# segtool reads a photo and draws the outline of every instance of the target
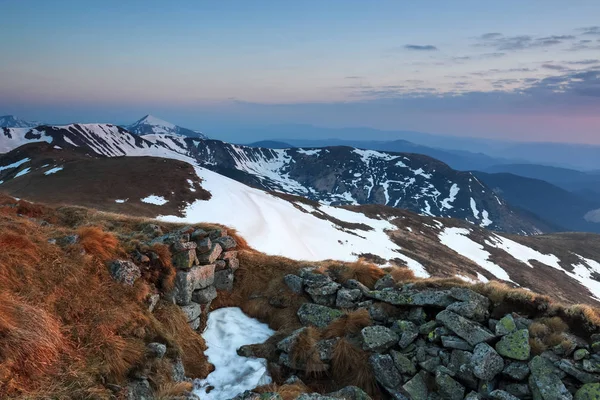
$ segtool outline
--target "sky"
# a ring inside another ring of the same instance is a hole
[[[0,113],[53,123],[84,122],[129,123],[149,113],[183,126],[210,132],[216,137],[227,128],[281,124],[306,124],[327,127],[368,127],[386,130],[408,130],[452,135],[513,140],[600,143],[600,2],[596,0],[527,0],[506,0],[499,2],[468,0],[389,1],[327,0],[284,1],[276,0],[80,1],[0,0]]]

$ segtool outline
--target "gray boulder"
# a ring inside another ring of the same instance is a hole
[[[388,288],[392,288],[395,287],[396,283],[392,276],[389,274],[387,274],[375,282],[374,287],[375,290],[380,290]]]
[[[392,330],[383,326],[376,325],[374,326],[367,326],[361,330],[361,334],[363,342],[363,349],[375,352],[384,352],[394,345],[399,339],[397,334]]]
[[[479,343],[493,340],[496,336],[494,334],[480,325],[457,314],[451,311],[444,310],[436,315],[436,320],[441,323],[460,337],[466,340],[470,344],[474,346]]]
[[[218,243],[213,243],[211,248],[208,252],[202,253],[198,253],[197,257],[200,264],[203,265],[208,264],[212,264],[221,254],[223,250],[222,249],[221,245]]]
[[[336,300],[336,307],[350,309],[355,307],[357,302],[359,301],[362,296],[361,290],[357,289],[347,289],[343,288],[337,291]]]
[[[500,400],[518,400],[518,398],[507,392],[502,390],[495,390],[490,393],[490,397],[493,399]]]
[[[497,322],[495,326],[495,332],[497,336],[504,336],[515,331],[517,329],[516,324],[512,315],[508,314]]]
[[[505,367],[502,372],[505,375],[517,381],[521,381],[526,379],[530,372],[529,365],[525,362],[512,361],[512,362],[507,363]]]
[[[443,399],[454,400],[463,400],[465,393],[465,387],[459,383],[450,376],[441,372],[437,372],[435,377],[435,381],[438,388],[439,393]]]
[[[180,270],[176,273],[174,289],[168,296],[174,300],[178,305],[186,305],[190,303],[192,299],[192,295],[195,290],[206,288],[214,283],[214,265],[206,265],[202,266],[194,267],[187,271]]]
[[[177,269],[187,270],[191,268],[195,265],[199,264],[196,254],[196,250],[192,249],[184,250],[173,253],[172,260],[173,266]]]
[[[531,374],[529,378],[529,385],[534,399],[538,400],[571,400],[573,396],[567,389],[561,380],[556,374],[554,365],[548,360],[539,356],[535,356],[529,363]]]
[[[236,246],[237,248],[237,244],[234,238],[230,236],[224,236],[214,240],[214,243],[217,243],[221,245],[222,249],[226,250],[230,250],[235,248]]]
[[[412,400],[427,400],[429,395],[429,390],[423,373],[417,374],[407,382],[403,385],[403,389],[407,392]]]
[[[376,379],[379,384],[386,389],[391,396],[395,399],[408,400],[408,396],[404,395],[404,391],[401,387],[402,383],[402,377],[400,373],[396,368],[390,355],[373,354],[369,359],[369,361]]]
[[[202,289],[193,291],[192,296],[192,301],[196,303],[203,304],[208,304],[217,297],[217,293],[215,288],[216,287],[212,285]]]
[[[128,383],[126,390],[126,400],[154,400],[154,395],[149,383],[147,379],[138,379]]]
[[[297,294],[302,294],[303,292],[303,279],[300,277],[296,275],[290,274],[284,276],[284,281],[285,283],[291,291]]]
[[[234,272],[228,268],[215,272],[214,277],[214,285],[217,290],[228,291],[233,291],[234,276]]]
[[[210,238],[208,236],[197,241],[197,252],[201,254],[209,252],[212,248],[212,242]]]
[[[504,369],[504,360],[492,347],[485,343],[478,343],[475,347],[471,361],[471,365],[475,376],[485,381],[490,381]]]
[[[138,266],[132,262],[127,260],[113,260],[109,265],[110,273],[114,280],[122,284],[133,286],[136,280],[141,277],[141,272]]]
[[[147,352],[151,357],[159,359],[163,358],[166,353],[167,349],[166,345],[162,344],[163,343],[152,342],[147,345]]]
[[[419,333],[419,329],[413,322],[402,320],[397,320],[392,324],[391,329],[395,332],[400,336],[398,343],[400,347],[404,349],[413,342],[417,338]]]
[[[297,314],[300,321],[304,326],[313,325],[320,328],[323,328],[327,326],[336,319],[341,317],[344,315],[341,311],[317,304],[309,303],[304,303],[299,307]]]
[[[427,290],[419,292],[404,292],[396,289],[372,290],[367,295],[368,297],[394,305],[434,306],[436,307],[445,308],[454,302],[448,291]]]

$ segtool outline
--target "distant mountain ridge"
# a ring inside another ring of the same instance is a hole
[[[19,118],[13,115],[7,115],[3,116],[0,116],[0,127],[13,128],[29,128],[37,126],[41,124],[41,123],[33,121],[27,121]]]
[[[0,137],[0,150],[14,148],[30,142],[45,141],[61,147],[75,146],[101,156],[153,156],[191,160],[206,168],[256,188],[301,196],[329,204],[379,204],[408,209],[425,215],[458,218],[495,230],[524,234],[535,234],[554,230],[544,220],[520,213],[470,173],[455,171],[442,162],[423,155],[382,152],[341,146],[318,149],[267,149],[235,145],[221,141],[192,138],[181,135],[158,134],[136,135],[121,127],[108,124],[73,124],[65,126],[41,126],[33,129],[4,128]]]

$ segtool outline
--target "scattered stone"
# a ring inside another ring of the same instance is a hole
[[[374,326],[367,326],[361,330],[361,334],[363,342],[363,349],[375,352],[384,352],[394,345],[399,339],[397,334],[392,330],[383,326],[376,325]]]
[[[475,302],[456,302],[449,305],[446,310],[452,311],[466,318],[481,322],[487,318],[489,313],[487,308],[484,307],[481,303]]]
[[[483,398],[476,392],[473,391],[468,394],[467,395],[464,400],[480,400]]]
[[[171,377],[174,382],[180,382],[185,381],[186,377],[185,376],[185,369],[181,358],[176,358],[173,362],[171,370]]]
[[[147,353],[152,357],[159,359],[163,358],[166,353],[167,349],[166,345],[160,343],[154,342],[147,344]]]
[[[596,360],[584,359],[582,363],[583,367],[584,370],[588,372],[599,373],[600,373],[600,361]]]
[[[143,232],[155,236],[162,235],[163,233],[161,227],[155,224],[148,224],[143,228]]]
[[[563,359],[557,363],[558,368],[564,371],[568,374],[574,377],[578,380],[583,383],[596,383],[600,382],[600,376],[586,372],[582,371],[576,367],[572,362]]]
[[[128,383],[126,391],[126,400],[154,400],[154,395],[149,383],[147,379],[137,379]]]
[[[297,294],[302,294],[303,292],[303,279],[300,277],[296,275],[290,274],[284,276],[284,281],[285,283],[291,291]]]
[[[517,329],[516,324],[512,315],[509,314],[502,318],[501,318],[495,326],[495,332],[497,336],[504,336],[515,331]]]
[[[148,306],[148,311],[152,313],[154,310],[160,299],[160,295],[157,293],[151,293],[153,294],[149,294],[146,300],[146,302]]]
[[[75,235],[69,235],[56,239],[56,243],[60,246],[63,247],[76,244],[79,240],[79,235],[73,234]]]
[[[431,320],[419,326],[419,334],[423,335],[427,335],[437,327],[437,321],[433,320]]]
[[[497,352],[501,355],[512,359],[521,360],[529,360],[530,354],[529,333],[528,329],[523,329],[510,333],[503,337],[495,346]]]
[[[456,336],[449,336],[441,336],[442,345],[446,348],[469,351],[473,351],[473,347],[469,343],[462,339]]]
[[[349,279],[345,284],[345,287],[349,289],[356,289],[360,290],[362,295],[365,296],[370,292],[370,289],[359,281],[353,279]]]
[[[355,386],[348,386],[334,392],[327,394],[327,396],[334,399],[353,400],[371,400],[371,397],[361,389]]]
[[[436,315],[436,320],[440,322],[455,333],[455,334],[464,339],[470,344],[474,346],[479,343],[490,341],[496,337],[489,331],[480,325],[457,314],[451,311],[444,310]]]
[[[495,390],[490,393],[490,397],[494,399],[501,400],[518,400],[518,398],[505,391],[501,390]]]
[[[231,251],[226,251],[221,254],[220,259],[224,260],[227,264],[228,267],[235,271],[239,268],[239,265],[238,252],[233,250],[229,250]]]
[[[181,252],[191,250],[196,250],[197,246],[197,244],[193,242],[175,242],[172,247],[175,253],[176,252]]]
[[[361,299],[362,294],[359,289],[348,289],[342,288],[337,291],[336,300],[336,307],[341,308],[350,309],[355,307],[357,301]]]
[[[336,319],[341,317],[344,315],[341,311],[324,306],[312,303],[304,303],[299,307],[297,314],[300,321],[303,325],[313,325],[320,328],[323,328],[327,326]]]
[[[331,339],[328,339],[317,341],[316,348],[318,352],[320,360],[327,362],[331,361],[333,357],[333,352],[336,345],[339,339],[335,338]]]
[[[395,332],[400,336],[398,343],[399,346],[404,349],[415,340],[418,336],[419,330],[415,324],[409,321],[401,320],[397,320],[392,324],[391,329]]]
[[[473,369],[473,372],[476,377],[485,381],[490,381],[504,369],[504,360],[491,346],[485,343],[478,343],[475,347],[471,361],[471,365]]]
[[[427,400],[428,398],[429,392],[427,384],[423,376],[423,374],[419,373],[403,385],[403,389],[409,394],[412,400]]]
[[[517,398],[530,398],[531,396],[531,392],[527,383],[512,383],[510,384],[506,384],[504,387],[504,391],[505,391],[514,396]]]
[[[122,284],[133,286],[136,280],[141,277],[141,272],[138,266],[136,266],[133,262],[126,260],[113,260],[109,265],[110,273],[114,280]]]
[[[293,347],[294,346],[299,335],[306,330],[306,327],[302,327],[294,331],[288,336],[279,342],[277,344],[277,349],[284,352],[289,353],[292,351]]]
[[[192,330],[198,330],[200,326],[200,318],[196,318],[195,320],[188,322],[188,324]]]
[[[459,383],[447,374],[442,373],[438,372],[435,377],[435,382],[438,388],[439,393],[443,399],[454,400],[461,400],[464,398],[465,390],[464,386]]]
[[[502,373],[507,376],[515,380],[520,381],[526,379],[530,372],[529,365],[524,362],[512,361],[507,364],[503,370]]]
[[[222,248],[220,244],[214,242],[211,248],[208,252],[198,254],[198,259],[199,263],[203,265],[207,264],[211,264],[220,256],[222,252]]]
[[[191,238],[191,240],[198,241],[208,237],[209,233],[203,229],[197,229],[193,231],[190,236]]]
[[[572,396],[563,383],[560,378],[556,375],[554,367],[550,361],[540,356],[536,356],[530,361],[529,365],[531,372],[529,379],[529,385],[534,399],[553,400],[571,400]]]
[[[340,285],[332,281],[331,281],[319,286],[313,285],[307,285],[305,290],[311,297],[314,302],[318,304],[327,306],[331,306],[335,305],[337,292],[340,287]]]
[[[402,384],[402,377],[400,373],[396,368],[390,355],[373,354],[369,359],[369,361],[376,379],[392,396]]]
[[[401,374],[406,375],[414,376],[417,372],[416,366],[410,359],[403,354],[397,351],[391,350],[390,353],[396,367]]]
[[[413,307],[409,312],[407,318],[407,320],[411,321],[417,325],[421,325],[427,322],[427,315],[423,309],[422,307]]]
[[[375,282],[374,287],[375,290],[380,290],[388,288],[394,288],[396,284],[396,283],[391,274],[387,274]]]
[[[589,357],[590,352],[586,349],[579,349],[575,351],[573,355],[574,360],[579,361]]]

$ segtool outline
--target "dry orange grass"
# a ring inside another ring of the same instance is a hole
[[[345,338],[341,338],[334,347],[333,358],[331,362],[332,374],[337,386],[341,387],[349,385],[354,385],[359,387],[371,395],[376,395],[378,391],[374,375],[369,363],[369,354]]]
[[[0,293],[0,381],[7,391],[19,387],[22,380],[32,382],[50,370],[58,359],[60,354],[68,350],[68,345],[61,332],[59,322],[44,310],[27,304],[7,293]]]
[[[266,393],[276,393],[280,395],[283,400],[295,400],[299,396],[304,393],[310,393],[309,387],[300,382],[299,383],[283,385],[280,386],[275,384],[271,384],[258,387],[253,390],[259,394]]]
[[[389,272],[393,279],[398,283],[408,282],[413,281],[416,279],[414,272],[407,267],[393,267]]]
[[[362,283],[366,286],[372,289],[376,281],[385,275],[387,273],[374,264],[362,261],[358,261],[353,263],[347,263],[343,264],[333,263],[324,265],[330,273],[335,277],[335,280],[341,283],[346,283],[348,280],[353,279]]]
[[[316,346],[321,337],[319,330],[314,327],[307,327],[304,331],[299,334],[290,353],[290,357],[293,364],[305,366],[305,373],[310,376],[315,376],[325,371],[325,364],[320,359],[318,350]]]
[[[176,270],[172,263],[172,256],[169,247],[163,244],[156,243],[151,248],[152,251],[157,254],[159,259],[156,262],[157,266],[151,265],[155,268],[152,269],[152,276],[147,279],[165,292],[168,292],[173,289],[176,275]]]
[[[100,260],[105,261],[115,256],[119,242],[117,238],[113,234],[103,231],[101,228],[93,226],[86,226],[78,229],[79,240],[81,245],[86,252],[87,253],[99,258]]]
[[[367,309],[359,309],[354,311],[346,312],[344,316],[335,320],[328,326],[324,329],[323,336],[328,339],[339,337],[343,337],[349,334],[351,335],[359,333],[364,327],[372,325],[372,321]]]

